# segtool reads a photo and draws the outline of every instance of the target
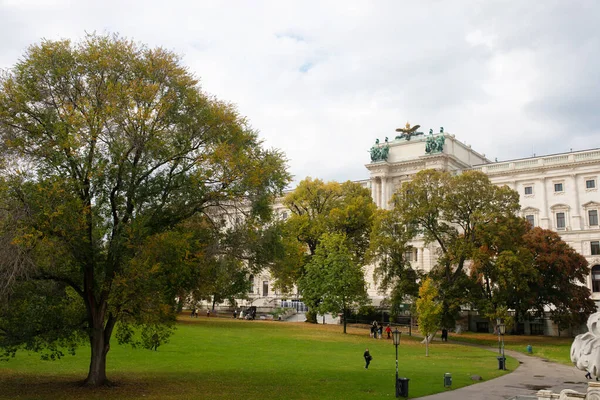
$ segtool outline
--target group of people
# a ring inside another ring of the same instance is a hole
[[[199,314],[196,308],[195,307],[191,309],[190,317],[194,318],[192,317],[198,318]],[[206,313],[207,317],[210,317],[210,310],[211,309],[207,308]]]
[[[382,339],[383,331],[383,326],[378,324],[377,321],[373,321],[373,322],[370,329],[370,337],[373,338],[378,339]],[[390,324],[387,324],[385,331],[387,335],[387,339],[391,339],[391,329]]]

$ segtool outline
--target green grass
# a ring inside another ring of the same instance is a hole
[[[89,349],[81,349],[76,356],[67,356],[57,362],[41,361],[38,354],[19,353],[16,358],[0,365],[0,399],[212,399],[373,399],[394,398],[395,351],[391,341],[370,339],[366,330],[351,328],[348,335],[343,335],[341,326],[301,324],[210,318],[192,319],[183,316],[171,341],[156,352],[112,344],[108,359],[108,377],[117,385],[95,390],[80,387],[77,383],[85,377],[88,366]],[[399,351],[399,375],[410,379],[410,397],[414,398],[443,391],[443,374],[450,371],[453,377],[453,389],[474,383],[469,376],[477,374],[488,380],[507,372],[497,370],[496,354],[476,347],[437,342],[430,345],[430,356],[425,358],[425,347],[417,339],[403,336]],[[363,352],[367,346],[374,358],[368,371],[364,369]],[[509,357],[507,364],[509,372],[517,367],[517,361]]]
[[[505,349],[508,349],[520,352],[524,354],[528,354],[526,349],[527,345],[531,345],[533,350],[533,356],[544,358],[555,362],[567,365],[573,365],[570,359],[570,349],[574,338],[566,337],[532,336],[524,335],[504,335]],[[451,335],[450,340],[478,344],[495,348],[498,348],[498,336],[493,334],[465,332],[459,335]]]

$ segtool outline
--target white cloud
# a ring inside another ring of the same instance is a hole
[[[365,2],[351,1],[291,2],[269,1],[196,2],[122,1],[26,1],[0,1],[0,68],[13,65],[29,45],[43,38],[80,38],[87,32],[116,32],[152,46],[162,46],[182,54],[184,63],[200,78],[204,90],[236,105],[271,147],[281,148],[287,155],[296,181],[308,176],[339,180],[367,178],[366,164],[369,160],[368,150],[376,138],[395,137],[395,129],[408,121],[436,131],[442,126],[490,158],[507,159],[531,155],[533,147],[537,154],[600,146],[600,115],[596,112],[600,98],[599,56],[600,40],[594,22],[600,8],[595,2],[543,4],[515,1],[427,1],[415,3],[388,1]]]

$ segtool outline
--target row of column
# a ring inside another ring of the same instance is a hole
[[[391,178],[383,177],[376,177],[371,180],[371,186],[372,196],[373,200],[378,207],[384,209],[389,209],[389,202],[393,193],[393,188],[390,188],[391,182]]]

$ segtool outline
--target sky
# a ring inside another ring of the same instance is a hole
[[[280,149],[286,156],[295,183],[307,177],[341,181],[368,179],[369,150],[376,138],[395,137],[397,128],[420,123],[422,132],[443,129],[491,160],[505,160],[600,147],[600,2],[594,0],[532,1],[341,1],[174,1],[0,0],[0,68],[11,68],[31,45],[44,39],[82,39],[86,33],[116,33],[152,47],[163,47],[182,55],[182,61],[199,80],[204,91],[237,106],[263,140],[266,147]]]

